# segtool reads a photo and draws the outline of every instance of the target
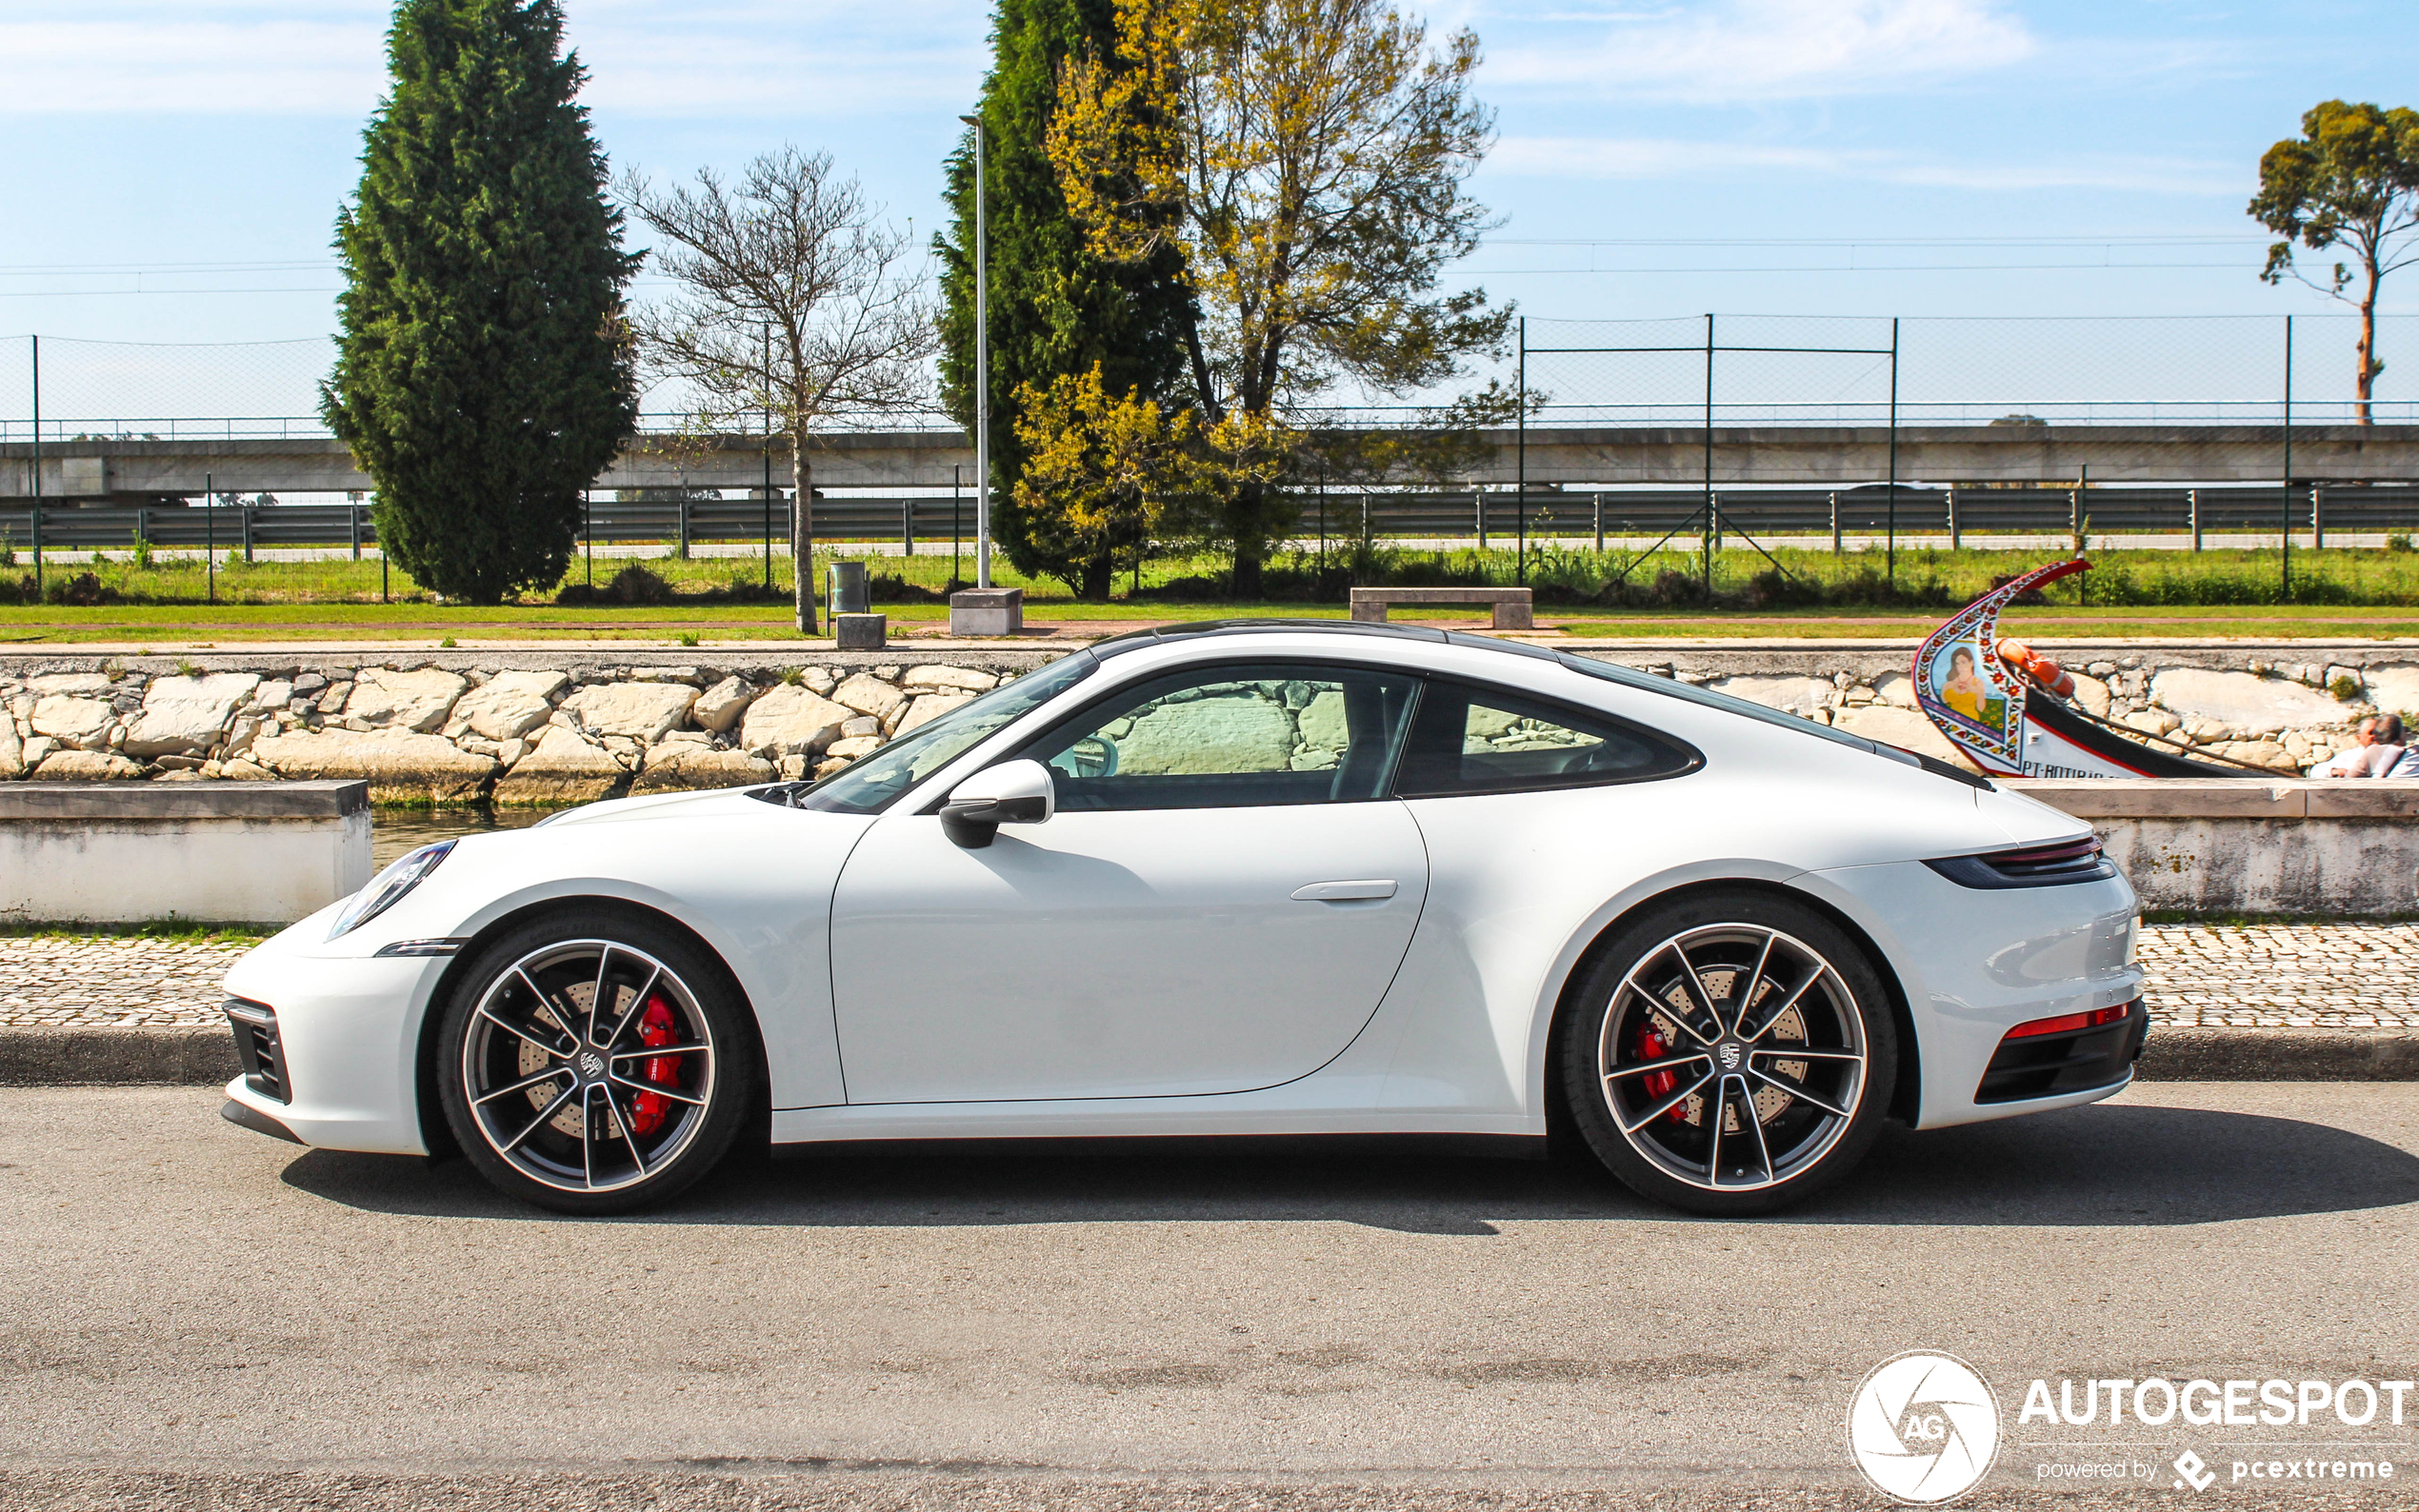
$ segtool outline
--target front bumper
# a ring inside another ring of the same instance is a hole
[[[443,958],[310,955],[298,948],[291,929],[243,956],[226,977],[231,1018],[247,1070],[225,1088],[229,1101],[281,1126],[301,1143],[319,1147],[385,1153],[426,1154],[418,1097],[418,1047],[427,1007],[449,963]],[[270,1068],[261,1064],[264,1050],[274,1056]]]

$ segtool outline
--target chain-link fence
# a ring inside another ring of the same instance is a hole
[[[44,442],[83,438],[194,441],[323,437],[330,434],[319,413],[320,385],[333,369],[337,345],[332,338],[228,344],[159,344],[76,340],[45,335],[0,338],[0,444],[32,440],[37,414]],[[676,381],[660,381],[641,394],[642,430],[660,433],[686,428],[686,391]],[[930,429],[955,427],[937,410],[834,416],[827,429]]]
[[[2290,317],[1815,317],[1717,314],[1679,319],[1614,321],[1527,320],[1516,350],[1498,377],[1526,385],[1538,401],[1530,421],[1537,426],[1864,426],[2076,425],[2277,425],[2289,399],[2297,426],[2356,423],[2356,317],[2303,314]],[[2369,407],[2378,423],[2419,423],[2419,403],[2389,391]]]
[[[2286,400],[2286,317],[1825,317],[1721,314],[1665,319],[1593,321],[1529,318],[1524,346],[1486,375],[1526,384],[1542,400],[1530,418],[1535,426],[1738,426],[1888,424],[1894,407],[1898,425],[2276,425]],[[43,438],[225,439],[322,435],[317,389],[335,361],[332,338],[230,344],[153,344],[20,336],[0,339],[0,442],[29,440],[38,401]],[[2302,313],[2291,318],[2293,421],[2314,426],[2355,422],[2356,317]],[[686,408],[679,385],[663,381],[643,395],[644,429],[677,429]],[[2393,396],[2402,380],[2389,374],[2370,414],[2378,423],[2419,424],[2419,400]],[[858,417],[865,428],[916,429],[949,425],[937,412]],[[1400,410],[1330,411],[1382,424]],[[2390,358],[2398,333],[2389,321],[2380,342]],[[2419,353],[2394,368],[2419,372]]]

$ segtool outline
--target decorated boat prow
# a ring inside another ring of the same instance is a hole
[[[1999,612],[2017,597],[2090,567],[2089,560],[2076,558],[2045,566],[2003,584],[1972,601],[1922,642],[1909,671],[1918,705],[1940,731],[1981,770],[1996,775],[2052,778],[2273,778],[2263,768],[2207,761],[2156,747],[2155,737],[2118,729],[2067,701],[2076,688],[2071,674],[2020,641],[1998,635]]]

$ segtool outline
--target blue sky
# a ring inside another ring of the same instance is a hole
[[[1474,186],[1506,223],[1464,272],[1539,317],[1614,318],[1725,311],[1932,315],[2281,314],[2327,309],[2318,295],[2257,282],[2263,237],[2242,212],[2261,151],[2325,96],[2406,104],[2419,59],[2419,10],[2405,0],[2304,0],[2261,7],[2183,0],[1455,0],[1426,12],[1436,30],[1468,24],[1486,46],[1479,93],[1499,111],[1500,144]],[[320,335],[330,324],[330,222],[354,177],[358,129],[381,89],[384,7],[353,0],[12,0],[0,14],[0,201],[10,208],[0,263],[0,334],[201,343]],[[987,10],[980,0],[569,1],[570,36],[594,73],[588,96],[611,158],[660,175],[731,164],[783,139],[830,149],[920,235],[937,216],[938,166],[984,69]],[[2419,350],[2386,384],[2419,394]],[[2389,296],[2395,310],[2419,309],[2419,273]]]

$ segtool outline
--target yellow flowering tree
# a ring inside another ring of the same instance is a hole
[[[1198,465],[1187,448],[1194,438],[1192,415],[1183,410],[1168,410],[1132,388],[1120,398],[1106,391],[1099,363],[1082,373],[1061,374],[1044,390],[1026,384],[1018,389],[1016,432],[1028,458],[1013,491],[1030,541],[1043,560],[1067,564],[1058,573],[1080,599],[1106,600],[1115,572],[1136,568],[1170,533],[1170,514],[1180,510],[1200,479]]]
[[[1487,212],[1462,189],[1492,140],[1492,114],[1467,92],[1480,55],[1475,35],[1462,30],[1431,50],[1423,23],[1376,0],[1118,0],[1114,52],[1070,56],[1059,70],[1059,105],[1045,142],[1070,209],[1101,256],[1134,261],[1178,248],[1194,299],[1183,328],[1210,472],[1214,536],[1232,548],[1236,595],[1256,596],[1266,550],[1292,525],[1293,507],[1275,486],[1302,442],[1309,402],[1344,384],[1393,398],[1435,387],[1457,374],[1468,356],[1499,348],[1510,315],[1489,308],[1483,290],[1437,291],[1444,269],[1477,247]]]

